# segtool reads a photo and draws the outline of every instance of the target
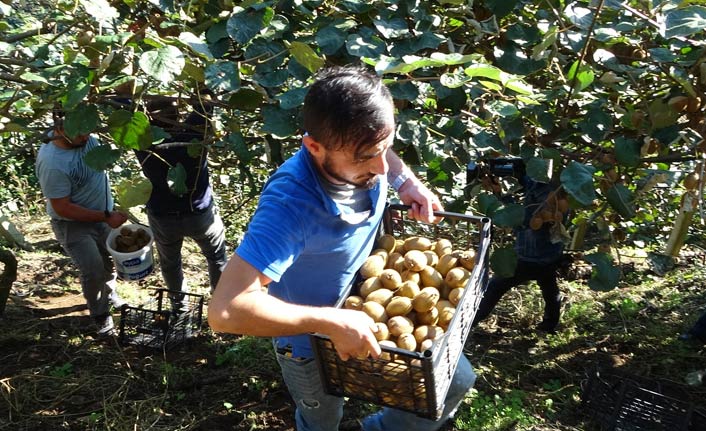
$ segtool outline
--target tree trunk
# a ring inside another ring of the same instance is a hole
[[[696,209],[696,204],[695,199],[692,194],[687,192],[683,196],[682,204],[678,215],[666,246],[665,255],[676,257],[679,255],[680,250],[684,243],[687,235],[690,224]]]
[[[12,285],[17,280],[17,260],[14,254],[11,250],[0,248],[0,262],[4,262],[4,267],[3,271],[0,275],[0,317],[4,314],[5,307],[7,302]]]

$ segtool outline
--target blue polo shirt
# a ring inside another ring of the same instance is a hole
[[[356,225],[344,220],[348,208],[338,206],[325,191],[321,184],[309,152],[303,147],[270,177],[263,190],[256,210],[241,243],[236,251],[239,256],[265,275],[273,280],[268,289],[269,294],[287,302],[313,306],[333,306],[345,289],[353,280],[357,270],[372,250],[386,201],[387,179],[381,175],[378,184],[369,191],[372,208],[369,217]],[[279,337],[276,342],[280,348],[291,344],[294,357],[313,357],[308,335],[303,335]]]

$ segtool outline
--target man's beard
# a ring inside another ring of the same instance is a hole
[[[355,182],[341,176],[335,171],[329,158],[326,156],[322,164],[322,169],[324,173],[333,178],[343,183],[355,186],[360,188],[371,189],[377,184],[379,180],[378,175],[373,174],[366,180],[359,182],[357,181]]]

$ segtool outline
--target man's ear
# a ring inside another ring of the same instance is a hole
[[[303,144],[312,155],[317,156],[321,155],[324,150],[323,146],[310,136],[307,135],[303,137]]]

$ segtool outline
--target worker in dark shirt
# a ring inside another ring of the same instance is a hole
[[[207,260],[211,292],[215,288],[227,261],[224,226],[215,206],[213,192],[210,184],[207,160],[207,148],[203,143],[208,128],[207,109],[201,109],[202,105],[197,102],[190,113],[180,113],[179,109],[171,99],[148,102],[147,110],[153,126],[162,127],[169,137],[145,151],[135,151],[143,172],[154,188],[146,205],[149,224],[153,232],[156,246],[159,255],[161,271],[167,288],[172,291],[188,292],[189,288],[183,274],[182,263],[182,248],[185,237],[193,238]],[[175,312],[183,308],[183,295],[170,295]]]

